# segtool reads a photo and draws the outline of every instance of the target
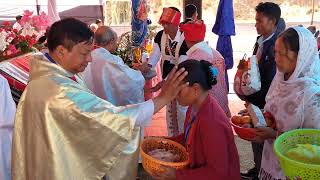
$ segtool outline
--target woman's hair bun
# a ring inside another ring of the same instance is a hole
[[[210,62],[203,60],[200,61],[201,66],[206,73],[207,76],[207,80],[208,86],[211,90],[212,86],[213,86],[217,84],[218,69],[214,67],[213,66]]]

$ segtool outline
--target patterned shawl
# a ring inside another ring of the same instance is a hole
[[[286,82],[284,79],[284,74],[278,71],[277,72],[266,97],[266,102],[265,110],[270,111],[275,116],[277,123],[277,127],[280,132],[284,132],[290,130],[300,128],[320,128],[320,121],[317,116],[320,114],[320,65],[319,54],[317,50],[316,40],[308,30],[302,27],[294,27],[294,30],[299,34],[299,44],[300,48],[298,54],[296,67],[294,72]]]

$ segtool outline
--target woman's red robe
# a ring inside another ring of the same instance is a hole
[[[190,167],[186,169],[176,171],[177,180],[240,180],[240,166],[238,153],[234,139],[234,135],[229,120],[214,98],[209,95],[202,104],[198,112],[195,116],[194,122],[192,123],[187,142],[185,137],[187,124],[191,122],[191,113],[192,107],[189,107],[186,117],[184,128],[184,133],[176,137],[170,138],[177,142],[178,142],[186,147],[189,153]]]

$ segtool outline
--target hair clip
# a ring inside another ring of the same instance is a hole
[[[219,72],[218,73],[218,69],[212,66],[208,67],[210,68],[210,71],[213,77],[217,77]]]

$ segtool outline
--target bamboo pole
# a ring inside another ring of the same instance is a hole
[[[40,13],[40,7],[39,2],[40,1],[36,0],[36,5],[37,15],[41,14]]]
[[[312,7],[313,5],[312,10],[312,14],[311,21],[311,25],[313,25],[314,18],[315,8],[315,0],[312,0]]]
[[[101,15],[102,20],[103,24],[107,23],[105,21],[105,13],[104,8],[105,10],[104,5],[104,4],[103,0],[99,0],[99,4]]]

